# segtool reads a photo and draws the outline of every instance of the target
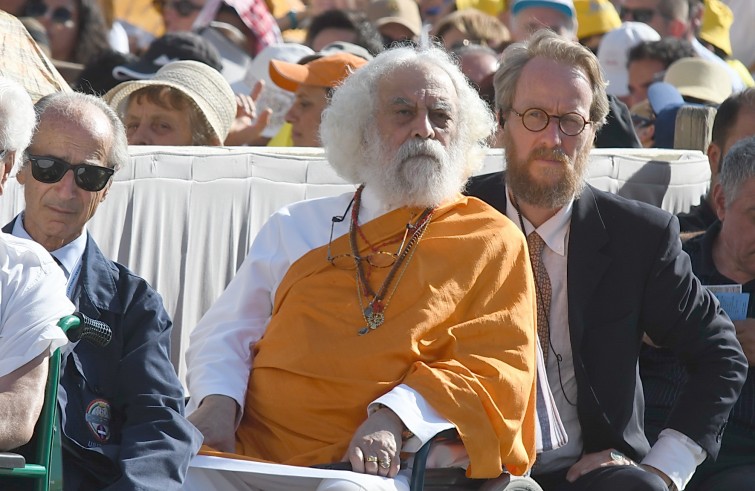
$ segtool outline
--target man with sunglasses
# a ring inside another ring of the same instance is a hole
[[[503,131],[507,170],[471,179],[467,192],[487,201],[507,216],[526,233],[535,276],[539,309],[538,330],[545,351],[547,378],[570,441],[564,447],[540,454],[532,475],[545,491],[682,489],[705,457],[716,458],[726,420],[746,377],[747,364],[730,320],[692,273],[688,256],[682,252],[677,218],[657,208],[594,189],[585,183],[595,133],[604,122],[608,109],[606,86],[597,58],[587,49],[544,30],[535,34],[528,43],[516,43],[505,50],[495,81],[496,102]],[[637,367],[640,348],[645,333],[654,344],[671,348],[689,371],[688,380],[657,443],[651,449],[643,431],[643,397]]]
[[[0,452],[17,448],[31,440],[37,419],[43,406],[48,367],[48,356],[67,342],[66,336],[56,324],[60,318],[73,312],[74,307],[63,293],[65,279],[47,252],[37,244],[0,232],[0,415]],[[30,140],[35,121],[31,98],[19,84],[5,77],[0,77],[0,195],[13,165],[19,161]]]
[[[158,294],[141,278],[119,264],[105,258],[85,227],[109,192],[114,172],[129,162],[125,132],[116,114],[99,98],[78,93],[55,93],[41,99],[36,106],[39,122],[16,179],[24,186],[25,210],[3,229],[19,237],[30,238],[43,246],[59,263],[68,280],[64,291],[82,313],[112,327],[113,339],[105,348],[80,342],[64,354],[58,403],[61,409],[64,483],[65,490],[128,490],[143,489],[180,490],[189,461],[198,449],[201,437],[193,426],[183,418],[183,390],[169,358],[172,324]]]

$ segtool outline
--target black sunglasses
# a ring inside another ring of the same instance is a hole
[[[54,9],[51,14],[51,19],[54,23],[61,24],[66,24],[72,22],[73,18],[73,12],[69,8],[61,6]],[[34,1],[27,4],[25,10],[25,16],[30,17],[41,17],[45,15],[49,8],[44,2]]]
[[[168,6],[172,7],[182,17],[186,17],[190,15],[194,12],[202,9],[203,6],[195,4],[188,0],[153,0],[153,6],[158,12],[162,13],[165,7]]]
[[[633,9],[625,7],[620,7],[620,17],[622,21],[632,21],[644,23],[648,23],[658,12],[652,9],[645,8],[641,8]]]
[[[92,192],[97,192],[102,190],[106,185],[115,172],[114,169],[90,164],[71,164],[63,160],[49,156],[38,156],[30,155],[26,158],[31,162],[32,168],[32,175],[36,181],[48,184],[59,182],[69,170],[73,171],[74,179],[76,183],[81,189]]]

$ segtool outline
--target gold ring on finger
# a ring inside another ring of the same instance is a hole
[[[387,460],[379,460],[378,462],[380,467],[384,469],[386,469],[390,468],[391,464],[391,460],[389,459],[385,459]]]
[[[365,462],[378,462],[378,458],[375,456],[368,456],[364,458]]]

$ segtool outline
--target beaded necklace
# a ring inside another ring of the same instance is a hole
[[[356,272],[357,293],[362,315],[367,325],[358,331],[358,335],[364,335],[381,326],[385,319],[385,311],[414,253],[417,244],[426,230],[434,211],[433,207],[426,208],[417,219],[414,224],[407,223],[404,238],[406,242],[404,247],[399,251],[395,261],[377,292],[371,288],[367,279],[362,261],[358,259],[357,234],[363,237],[358,224],[358,217],[364,184],[357,189],[355,195],[349,233],[350,244],[352,256],[356,259]],[[362,296],[368,297],[372,295],[372,299],[365,307]],[[409,232],[412,232],[407,242],[406,240]],[[393,286],[389,294],[387,291]]]

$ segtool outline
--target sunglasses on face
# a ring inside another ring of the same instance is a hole
[[[37,156],[29,155],[27,159],[31,162],[32,170],[32,175],[34,179],[40,182],[48,184],[59,182],[64,176],[68,170],[72,170],[75,182],[80,188],[86,191],[95,192],[101,191],[107,184],[114,173],[114,169],[90,164],[71,164],[63,160],[49,156]]]
[[[153,5],[158,12],[162,13],[166,7],[171,7],[182,17],[186,17],[190,15],[194,12],[202,9],[203,5],[197,5],[188,0],[153,0]]]
[[[72,23],[73,19],[73,13],[71,9],[62,6],[54,9],[49,16],[53,23],[64,24]],[[25,9],[25,16],[30,17],[42,17],[46,15],[49,9],[49,8],[44,2],[29,2]]]
[[[620,7],[620,17],[622,21],[632,21],[644,23],[649,23],[657,13],[654,9],[642,8],[633,9],[625,7]]]

